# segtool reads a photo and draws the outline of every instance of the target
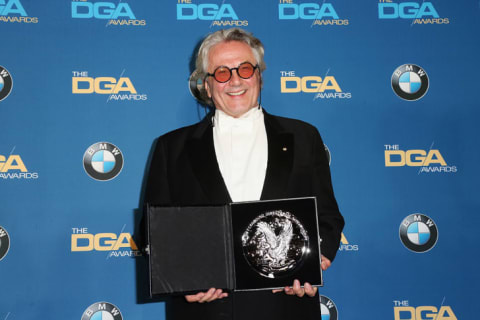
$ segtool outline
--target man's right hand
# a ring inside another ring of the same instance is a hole
[[[224,292],[220,289],[211,288],[206,292],[200,292],[194,295],[186,295],[185,297],[186,301],[191,303],[195,302],[202,303],[207,302],[211,302],[211,301],[228,297],[228,293]]]

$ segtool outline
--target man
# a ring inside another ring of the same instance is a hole
[[[226,204],[232,202],[316,196],[321,243],[322,257],[321,268],[327,270],[335,256],[344,222],[334,198],[327,158],[320,135],[314,127],[301,121],[273,116],[265,112],[258,103],[262,82],[261,73],[265,69],[263,46],[259,40],[242,29],[234,28],[215,32],[206,37],[200,46],[196,63],[196,74],[203,82],[202,93],[207,103],[215,108],[215,112],[197,124],[167,133],[158,139],[151,163],[146,192],[146,201],[155,204],[178,206]],[[292,286],[272,292],[267,291],[228,293],[216,288],[183,297],[175,297],[167,305],[167,318],[176,319],[320,319],[320,309],[317,289],[306,282],[302,285],[296,279]]]

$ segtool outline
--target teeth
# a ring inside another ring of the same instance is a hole
[[[242,94],[245,93],[246,90],[243,90],[239,92],[232,92],[228,93],[228,95],[237,96]]]

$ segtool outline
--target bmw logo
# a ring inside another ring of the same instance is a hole
[[[320,300],[321,316],[321,320],[337,320],[338,318],[338,311],[336,306],[332,300],[326,296],[320,295]]]
[[[420,213],[415,213],[406,217],[401,223],[399,232],[401,240],[405,247],[412,251],[420,253],[428,251],[434,247],[438,238],[438,230],[434,221],[429,217]]]
[[[120,150],[113,144],[106,142],[97,142],[89,147],[85,152],[83,158],[83,165],[86,172],[89,176],[96,180],[106,181],[115,178],[121,171],[123,167],[123,156]]]
[[[5,257],[8,252],[10,245],[10,239],[8,234],[6,230],[1,226],[0,227],[0,260],[1,260]]]
[[[0,102],[4,99],[9,95],[11,91],[13,86],[13,82],[10,74],[7,69],[3,68],[5,67],[0,66]]]
[[[84,312],[80,320],[123,320],[121,313],[118,308],[114,305],[110,303],[106,302],[97,302],[88,307]]]
[[[391,84],[394,91],[399,97],[405,100],[412,101],[417,100],[423,97],[426,93],[428,89],[429,85],[429,80],[426,72],[420,67],[416,65],[412,64],[405,64],[398,67],[394,72],[391,78]]]

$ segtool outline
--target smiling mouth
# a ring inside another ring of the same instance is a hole
[[[232,92],[226,93],[230,96],[238,96],[243,94],[247,91],[245,90],[240,90],[242,91],[234,92]]]

